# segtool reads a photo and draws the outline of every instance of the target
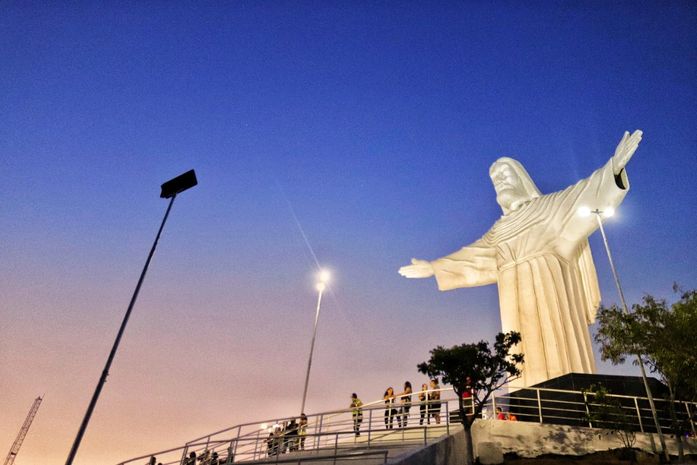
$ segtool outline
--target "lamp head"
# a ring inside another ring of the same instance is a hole
[[[192,169],[162,184],[160,198],[171,198],[182,192],[191,188],[197,185],[197,180],[194,169]]]
[[[325,284],[329,282],[331,278],[331,275],[329,271],[325,269],[326,270],[321,270],[318,274],[318,278],[319,282],[324,283],[326,283]]]

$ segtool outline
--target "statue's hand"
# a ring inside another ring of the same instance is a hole
[[[401,267],[398,273],[405,277],[410,278],[427,278],[433,276],[434,272],[433,268],[430,262],[426,260],[420,260],[413,258],[411,261],[411,265]]]
[[[643,134],[641,130],[637,130],[630,136],[629,132],[625,131],[624,135],[618,145],[612,158],[613,166],[613,174],[618,175],[625,167],[634,154],[642,138]]]

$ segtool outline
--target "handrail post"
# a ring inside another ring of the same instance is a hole
[[[316,427],[315,443],[315,449],[319,449],[321,446],[321,438],[322,430],[323,426],[324,414],[320,414],[320,420]]]
[[[496,398],[495,394],[492,394],[492,419],[497,419],[496,414]]]
[[[641,412],[639,406],[637,397],[635,395],[634,400],[634,402],[636,411],[641,432],[644,433],[643,421],[641,416]]]
[[[228,449],[228,454],[226,460],[225,465],[230,465],[233,463],[235,454],[236,454],[236,448],[237,442],[236,440],[234,451],[231,443],[230,447]]]
[[[254,444],[254,448],[253,457],[255,460],[257,457],[257,452],[259,448],[259,442],[260,430],[257,431],[256,439]],[[260,457],[262,455],[261,452],[259,453]]]
[[[585,408],[588,420],[588,425],[590,428],[594,428],[593,427],[591,419],[590,411],[588,403],[587,393],[583,391],[583,396]]]
[[[337,431],[335,434],[334,457],[333,458],[333,463],[336,464],[337,455],[338,451],[338,438],[339,434]]]
[[[181,461],[180,459],[180,464],[183,465],[187,455],[188,449],[188,444],[183,447],[183,451]]]
[[[237,451],[237,447],[239,443],[239,441],[241,434],[241,430],[242,426],[240,425],[239,424],[238,429],[237,436],[235,440],[234,449],[232,452],[233,456],[236,455]]]
[[[445,403],[446,417],[446,431],[449,436],[450,432],[450,427],[449,429],[450,423],[450,417],[449,406],[449,402],[446,401]]]
[[[543,424],[542,408],[541,401],[540,390],[536,388],[538,407],[539,423],[542,424]]]
[[[372,422],[372,418],[373,408],[371,408],[367,411],[369,412],[368,431],[368,438],[367,445],[368,443],[368,448],[370,448],[371,442]]]
[[[684,403],[690,423],[693,434],[697,435],[697,431],[695,429],[695,424],[693,420],[691,412],[689,407],[689,403],[688,402],[684,402]]]

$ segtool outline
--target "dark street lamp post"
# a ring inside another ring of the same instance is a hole
[[[148,267],[153,256],[165,224],[177,194],[197,185],[197,181],[194,170],[189,171],[168,181],[161,185],[161,198],[169,198],[170,200],[163,219],[135,289],[114,343],[98,383],[73,444],[66,462],[66,465],[72,464],[87,426],[104,384],[108,376],[110,367],[116,352],[130,315],[138,296],[140,289],[145,277]]]

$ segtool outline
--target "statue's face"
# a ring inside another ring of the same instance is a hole
[[[527,200],[527,194],[518,175],[512,167],[506,163],[495,163],[490,172],[490,176],[494,186],[497,196],[497,201],[504,210],[511,210],[514,203],[523,200]]]

